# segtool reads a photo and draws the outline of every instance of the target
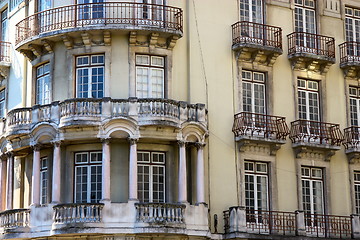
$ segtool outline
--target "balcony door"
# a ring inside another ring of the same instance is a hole
[[[264,17],[263,0],[240,0],[240,21],[248,22],[250,23],[243,23],[240,34],[242,38],[246,38],[245,41],[250,42],[254,41],[261,44],[263,40],[263,36],[267,36],[264,33],[264,29],[262,24],[264,24]]]
[[[104,0],[79,0],[77,1],[78,5],[77,7],[78,9],[78,19],[81,20],[93,20],[91,21],[84,21],[81,23],[86,24],[90,24],[94,21],[99,21],[99,19],[103,19],[105,17],[104,4]],[[100,22],[95,22],[98,23]]]
[[[140,26],[142,24],[146,25],[161,26],[165,20],[165,7],[164,9],[165,4],[165,0],[139,0],[136,2],[140,3],[137,10],[138,16],[136,17],[140,20],[139,22]]]
[[[5,9],[1,12],[1,41],[7,42],[8,40],[8,10],[7,8]]]
[[[52,18],[52,14],[51,14],[48,12],[43,12],[45,11],[52,8],[52,0],[37,0],[37,12],[38,12],[37,16],[37,20],[39,28],[39,33],[45,32],[51,30]]]
[[[356,9],[347,7],[345,9],[345,24],[346,42],[352,42],[354,43],[349,43],[347,49],[347,53],[350,61],[351,60],[360,61],[360,43],[359,45],[360,39],[360,9]]]
[[[257,128],[257,134],[263,134],[266,127],[266,113],[265,90],[265,74],[261,72],[257,72],[244,70],[242,72],[242,85],[243,107],[243,111],[252,114],[246,115],[244,124],[250,132]]]
[[[296,39],[296,44],[298,48],[306,48],[306,52],[314,52],[316,55],[316,46],[317,42],[315,36],[312,34],[316,34],[316,21],[315,14],[316,16],[315,5],[315,0],[295,0],[295,32],[299,32]],[[300,51],[302,49],[297,49]]]

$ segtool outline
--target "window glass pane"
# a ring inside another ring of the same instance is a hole
[[[88,161],[88,153],[76,153],[75,156],[75,162],[78,163],[87,163]]]
[[[80,56],[82,57],[77,57],[77,66],[88,65],[89,63],[89,56]]]
[[[245,170],[248,171],[254,171],[254,163],[250,162],[245,162]]]
[[[136,64],[143,65],[150,65],[150,57],[146,55],[137,55],[136,58]]]
[[[152,66],[158,66],[163,67],[164,65],[164,59],[165,58],[161,57],[152,56],[151,59],[152,63],[151,61]]]
[[[256,166],[256,171],[260,173],[267,173],[267,164],[265,163],[257,163]]]

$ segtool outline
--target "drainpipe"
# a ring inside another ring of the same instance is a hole
[[[23,71],[22,88],[22,107],[26,107],[27,105],[27,86],[28,68],[28,61],[24,56],[23,67]],[[29,16],[29,0],[25,0],[25,18]]]
[[[191,69],[191,65],[190,46],[191,46],[190,39],[190,0],[186,0],[186,23],[184,26],[186,29],[185,33],[187,44],[186,52],[187,64],[187,100],[190,104],[191,102],[191,88],[190,81],[191,75],[190,73]]]

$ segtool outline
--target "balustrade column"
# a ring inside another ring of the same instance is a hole
[[[111,181],[110,174],[111,164],[110,139],[103,139],[102,152],[102,201],[110,201],[111,197],[110,194],[110,187]]]
[[[187,202],[187,180],[186,176],[187,172],[186,161],[186,149],[185,142],[181,141],[178,142],[179,146],[179,160],[178,179],[178,202]]]
[[[53,142],[54,147],[53,152],[53,160],[52,179],[52,203],[58,203],[60,202],[61,184],[61,142]]]
[[[137,176],[137,143],[138,139],[129,139],[130,143],[129,172],[129,200],[136,200],[138,199],[137,188],[137,181],[138,183]]]
[[[40,147],[36,145],[36,146],[33,147],[33,163],[32,182],[32,198],[31,205],[40,205],[40,168],[41,170],[40,161]]]
[[[6,194],[6,210],[9,210],[13,208],[13,197],[14,189],[13,191],[14,175],[14,155],[12,152],[8,152],[7,155],[7,175]]]
[[[196,193],[197,199],[197,203],[205,203],[205,178],[204,159],[204,152],[203,150],[205,145],[200,143],[198,143],[196,144],[197,150],[197,154],[196,179],[196,183],[197,195]]]

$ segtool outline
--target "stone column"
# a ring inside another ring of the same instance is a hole
[[[5,195],[6,178],[6,161],[0,158],[0,211],[4,210],[5,199],[6,193]]]
[[[197,203],[205,203],[205,178],[204,159],[204,146],[206,145],[199,143],[196,144],[197,150],[197,160],[196,165],[197,163],[196,170],[196,184],[197,194],[196,192],[197,199]]]
[[[14,171],[14,155],[12,152],[8,152],[7,155],[7,175],[6,194],[6,210],[9,210],[13,208],[13,189]]]
[[[129,200],[136,200],[138,199],[137,188],[137,144],[138,139],[131,139],[130,137],[129,141],[130,143],[129,170]]]
[[[181,141],[178,142],[179,146],[179,160],[178,179],[178,202],[183,203],[183,202],[187,202],[187,178],[186,155],[186,151],[185,142]]]
[[[53,142],[54,147],[53,152],[53,159],[52,178],[52,203],[57,204],[55,203],[60,203],[61,185],[61,142],[59,141],[57,142]]]
[[[36,145],[36,146],[33,147],[33,162],[32,181],[32,196],[31,205],[36,205],[34,206],[40,205],[40,168],[41,170],[40,161],[40,147]]]
[[[103,139],[102,142],[102,191],[102,201],[110,201],[111,199],[111,193],[110,189],[111,180],[110,176],[111,172],[110,170],[111,168],[111,164],[110,139]]]

